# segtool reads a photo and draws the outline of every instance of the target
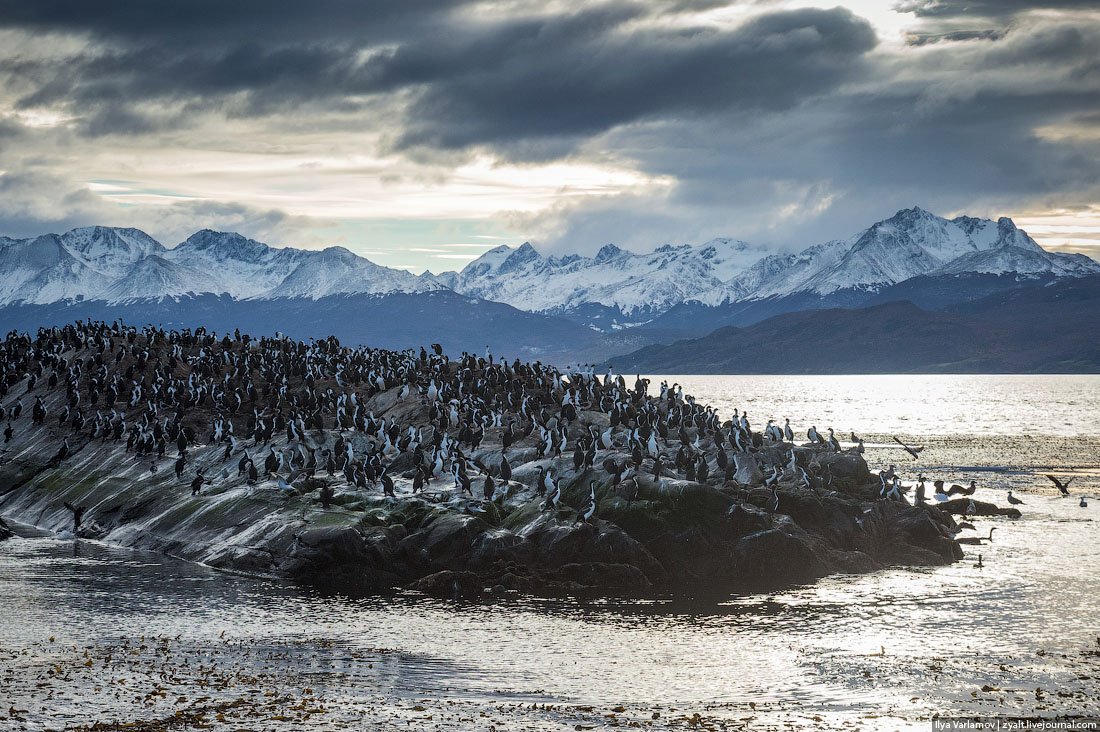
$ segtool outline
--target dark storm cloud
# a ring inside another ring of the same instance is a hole
[[[362,92],[362,82],[354,78],[355,63],[352,50],[320,46],[267,49],[251,42],[228,49],[198,50],[181,53],[162,48],[144,48],[82,55],[63,59],[68,73],[52,75],[59,65],[54,59],[0,65],[0,69],[50,79],[18,101],[21,108],[28,108],[63,103],[76,107],[83,105],[140,103],[152,99],[168,100],[206,97],[216,104],[219,96],[247,92],[259,98],[268,93],[286,98],[288,102],[316,96]]]
[[[565,15],[443,27],[426,27],[397,46],[374,53],[372,48],[342,43],[267,46],[255,41],[239,45],[185,49],[156,45],[88,53],[68,59],[9,62],[0,69],[42,82],[17,101],[21,109],[62,104],[82,117],[86,134],[147,132],[173,123],[171,117],[149,114],[139,107],[150,101],[187,103],[191,108],[220,109],[236,115],[264,115],[312,100],[337,101],[366,96],[409,94],[412,100],[403,129],[394,136],[400,146],[459,148],[474,144],[501,145],[546,137],[575,137],[600,133],[615,126],[651,116],[705,113],[732,107],[771,109],[787,108],[832,89],[860,71],[860,59],[877,45],[875,35],[867,21],[844,9],[806,9],[766,14],[732,30],[651,25],[632,30],[627,25],[649,12],[634,3],[608,3]],[[152,19],[129,20],[141,27]],[[360,51],[373,54],[360,61]]]
[[[858,71],[861,57],[876,46],[875,34],[867,22],[842,8],[827,10],[806,9],[768,14],[727,32],[710,29],[652,29],[634,32],[592,32],[585,17],[553,22],[517,24],[494,35],[491,44],[477,38],[456,43],[433,39],[403,47],[390,57],[376,61],[381,78],[426,84],[425,92],[413,105],[402,143],[458,147],[542,136],[589,135],[638,119],[665,114],[690,115],[731,108],[785,109],[816,95],[825,94]],[[474,56],[482,62],[463,61]]]
[[[417,0],[348,2],[344,0],[232,0],[174,0],[170,2],[152,2],[148,0],[108,0],[102,3],[83,0],[1,0],[0,5],[0,27],[18,27],[36,31],[54,31],[84,33],[144,45],[153,41],[160,46],[232,41],[247,38],[274,42],[374,38],[400,33],[467,4],[471,0]]]

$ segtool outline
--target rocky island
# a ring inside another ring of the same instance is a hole
[[[600,375],[465,353],[451,359],[439,348],[399,351],[344,347],[334,338],[311,341],[89,322],[27,334],[9,333],[0,350],[4,438],[0,480],[0,514],[9,520],[125,547],[156,551],[219,568],[373,592],[403,587],[448,597],[518,592],[628,595],[705,590],[728,591],[809,580],[836,572],[866,572],[890,565],[938,565],[961,559],[954,520],[941,508],[886,495],[859,452],[822,439],[801,442],[776,427],[761,431],[738,415],[722,417],[672,385]]]

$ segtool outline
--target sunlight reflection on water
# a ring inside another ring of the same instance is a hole
[[[736,408],[748,412],[750,421],[762,428],[768,419],[791,419],[792,427],[801,437],[812,423],[822,430],[832,425],[843,440],[852,430],[858,434],[901,432],[914,435],[972,434],[977,435],[1033,434],[1067,436],[1094,434],[1100,411],[1100,375],[833,375],[808,377],[795,375],[673,376],[649,375],[651,393],[658,392],[661,381],[677,382],[700,402],[717,408],[724,419]]]

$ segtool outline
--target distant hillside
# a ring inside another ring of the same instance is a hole
[[[946,312],[925,311],[908,302],[892,302],[860,309],[833,309],[782,314],[745,328],[723,327],[701,338],[651,346],[608,360],[617,370],[656,373],[872,373],[943,372],[975,373],[1028,372],[1100,372],[1100,275],[997,293],[976,301],[956,304]]]
[[[115,320],[141,325],[148,323],[172,328],[204,326],[219,332],[232,332],[235,327],[244,332],[271,335],[277,330],[292,337],[304,339],[334,334],[346,345],[366,345],[397,350],[439,343],[450,353],[468,351],[483,355],[486,344],[497,354],[513,358],[561,361],[577,350],[597,347],[602,334],[563,319],[521,311],[505,304],[473,299],[445,290],[422,293],[394,293],[386,295],[333,295],[316,299],[292,298],[237,300],[228,296],[204,295],[116,304],[97,301],[8,306],[0,310],[0,331],[15,329],[34,332],[39,326],[60,325],[80,319]]]

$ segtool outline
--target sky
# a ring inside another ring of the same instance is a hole
[[[1100,5],[1082,0],[851,0],[847,2],[679,0],[585,2],[510,0],[291,1],[0,0],[0,235],[23,237],[95,224],[139,227],[170,247],[201,228],[237,231],[275,246],[318,248],[340,244],[383,265],[436,272],[459,268],[491,247],[530,241],[543,253],[592,253],[608,242],[637,251],[729,235],[786,251],[848,235],[914,204],[940,215],[1010,216],[1048,249],[1100,255]]]

